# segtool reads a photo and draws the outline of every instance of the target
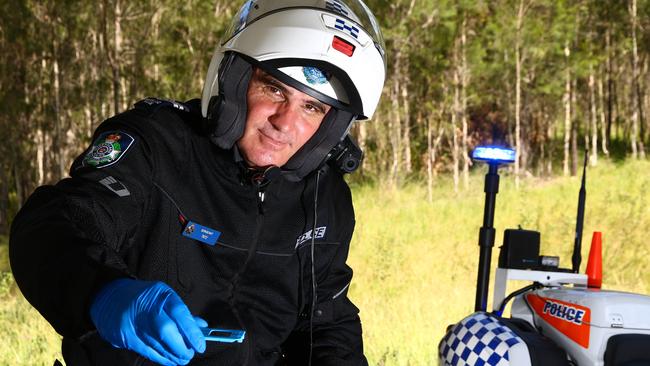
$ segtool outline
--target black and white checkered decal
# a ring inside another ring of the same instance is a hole
[[[329,10],[337,12],[343,15],[348,16],[348,12],[345,7],[340,1],[336,0],[331,0],[333,1],[326,1],[326,8]]]
[[[441,365],[448,366],[482,366],[486,365],[493,366],[523,366],[530,365],[530,358],[528,354],[528,349],[524,341],[496,318],[486,313],[477,312],[464,319],[453,327],[442,340],[439,347]]]
[[[357,38],[359,37],[359,29],[350,22],[346,22],[345,20],[341,19],[336,19],[336,21],[335,28],[345,32],[351,35],[352,37]]]

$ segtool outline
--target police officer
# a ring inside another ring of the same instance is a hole
[[[149,98],[137,103],[135,108],[104,121],[95,133],[92,145],[73,162],[69,178],[37,189],[14,220],[9,244],[12,271],[24,295],[63,337],[62,353],[68,365],[278,365],[365,365],[358,310],[346,296],[353,273],[346,263],[354,222],[350,192],[341,175],[354,169],[361,157],[346,135],[353,120],[370,118],[377,106],[385,76],[383,41],[375,19],[361,0],[251,0],[244,4],[211,61],[201,99],[185,103]],[[231,342],[206,341],[207,327],[238,331],[219,334],[235,336]]]

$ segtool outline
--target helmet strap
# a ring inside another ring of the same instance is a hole
[[[351,124],[355,119],[355,115],[350,112],[331,108],[325,116],[319,127],[315,133],[289,160],[286,164],[282,166],[283,175],[290,181],[299,181],[313,171],[325,164],[327,159],[334,148],[346,135]]]

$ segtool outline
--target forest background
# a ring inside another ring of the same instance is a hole
[[[517,148],[517,161],[506,172],[501,202],[516,203],[520,209],[509,207],[496,220],[532,225],[557,242],[570,237],[575,215],[576,176],[585,150],[597,181],[591,188],[587,216],[597,218],[586,226],[585,242],[591,229],[603,229],[618,241],[605,252],[621,258],[607,284],[647,293],[650,283],[642,258],[650,256],[644,234],[633,228],[650,226],[650,174],[645,152],[650,141],[650,0],[405,0],[383,1],[368,0],[384,31],[388,69],[383,98],[373,121],[357,124],[352,131],[366,155],[361,171],[350,176],[359,220],[350,261],[357,272],[351,293],[362,311],[370,361],[374,364],[432,364],[444,326],[471,310],[472,279],[456,287],[452,281],[474,277],[476,229],[457,230],[469,222],[478,224],[482,203],[481,169],[473,175],[469,153],[477,144],[501,144]],[[58,347],[58,338],[18,294],[8,269],[5,241],[12,218],[35,187],[65,178],[72,159],[86,148],[98,123],[148,96],[185,100],[199,97],[208,63],[220,36],[239,4],[225,0],[153,1],[99,0],[54,1],[0,0],[0,277],[0,348],[10,364],[41,364],[23,356],[43,353],[46,361]],[[454,257],[443,264],[422,260],[424,254],[442,252]],[[419,296],[441,292],[465,300],[441,304],[437,296]],[[393,308],[408,308],[408,320]],[[556,246],[566,259],[569,246]],[[403,343],[382,335],[395,333]],[[414,327],[423,330],[414,338]]]
[[[367,155],[362,170],[354,179],[380,181],[396,187],[411,179],[426,179],[430,191],[439,173],[451,173],[455,190],[467,188],[470,166],[469,151],[479,143],[505,144],[517,148],[518,156],[514,168],[515,177],[576,174],[581,150],[589,148],[591,165],[597,164],[599,156],[644,158],[650,138],[650,92],[650,0],[438,0],[366,1],[384,28],[388,71],[383,98],[373,121],[357,124],[352,132]],[[88,145],[93,131],[102,120],[129,108],[135,102],[148,96],[185,100],[198,97],[212,52],[239,3],[225,0],[194,0],[10,1],[0,1],[0,141],[0,198],[0,234],[7,234],[10,219],[36,186],[55,182],[66,175],[72,159]]]

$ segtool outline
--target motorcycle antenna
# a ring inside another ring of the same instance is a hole
[[[575,273],[579,273],[579,269],[581,262],[581,245],[583,229],[584,215],[586,196],[586,170],[588,153],[588,149],[585,149],[583,168],[582,179],[579,195],[577,213],[575,239],[572,258],[572,271]]]
[[[491,254],[495,239],[495,231],[493,224],[495,207],[499,184],[498,166],[510,163],[515,162],[516,154],[515,150],[499,147],[476,147],[472,154],[472,160],[487,162],[489,169],[485,177],[485,200],[483,224],[479,231],[479,242],[480,252],[475,304],[475,311],[486,311],[487,305],[491,259]]]

